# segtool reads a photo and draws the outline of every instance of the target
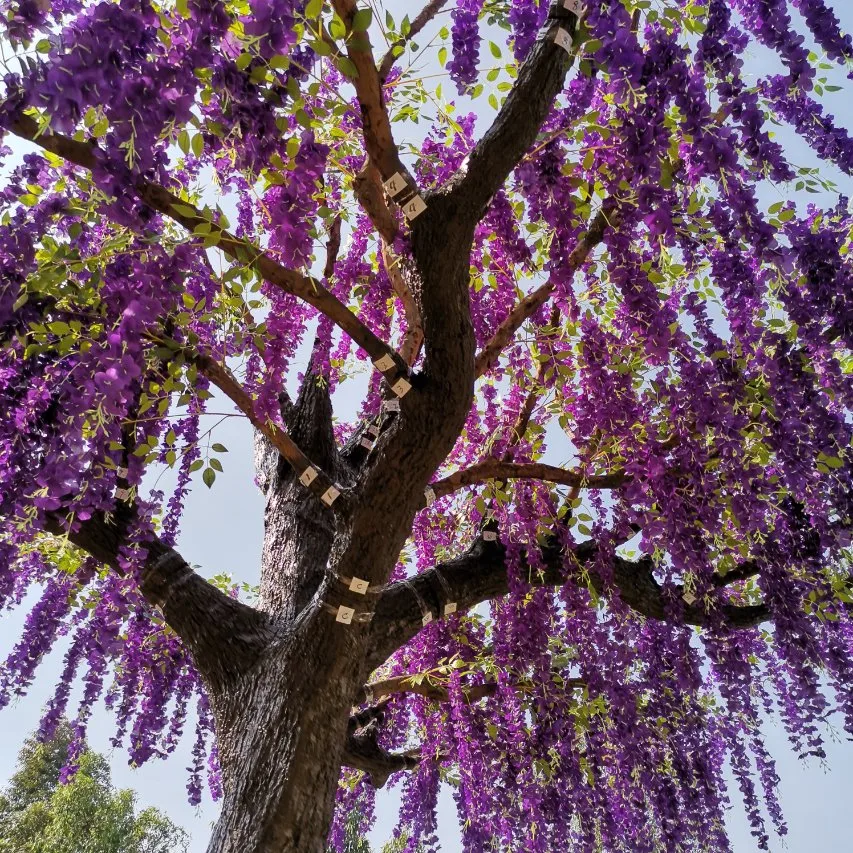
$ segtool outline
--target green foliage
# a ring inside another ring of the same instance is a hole
[[[359,815],[355,810],[349,814],[346,826],[346,833],[344,841],[344,847],[342,853],[375,853],[366,838],[359,833]],[[384,844],[378,853],[403,853],[407,847],[408,835],[404,833],[397,837],[391,839]],[[417,851],[422,849],[419,844]]]
[[[179,853],[187,849],[188,835],[154,808],[147,808],[136,814],[135,795],[131,790],[116,790],[112,784],[108,765],[103,756],[88,750],[80,756],[78,773],[66,784],[60,784],[60,772],[65,763],[72,738],[70,726],[62,724],[55,737],[47,743],[40,743],[34,736],[28,739],[19,754],[19,768],[0,797],[0,853]]]

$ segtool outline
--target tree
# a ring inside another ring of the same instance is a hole
[[[853,142],[820,102],[837,88],[818,74],[851,60],[851,41],[823,0],[600,1],[434,0],[402,23],[353,0],[137,0],[48,3],[4,3],[9,58],[1,116],[10,168],[0,229],[0,460],[4,600],[17,603],[31,586],[41,594],[3,671],[1,704],[26,687],[57,635],[72,632],[63,676],[41,730],[50,737],[83,668],[79,731],[102,695],[116,712],[117,737],[137,763],[173,750],[191,707],[199,709],[189,796],[199,798],[203,771],[223,804],[210,852],[322,851],[329,832],[393,774],[405,775],[401,828],[411,844],[435,849],[435,801],[442,781],[454,787],[466,849],[725,849],[723,764],[731,763],[760,847],[786,829],[759,723],[776,713],[800,754],[822,754],[824,724],[836,715],[853,735],[851,592],[851,216],[845,199],[808,206],[804,192],[834,193],[824,173],[794,164],[773,129],[789,125],[828,167],[851,174]],[[180,513],[194,477],[213,487],[226,449],[210,440],[211,414],[228,404],[254,428],[265,531],[257,601],[194,571],[177,550]],[[460,93],[483,99],[479,117],[455,112],[442,76],[420,74],[421,41],[427,39]],[[778,69],[756,78],[743,59],[751,43],[775,53]],[[145,476],[163,465],[177,469],[177,487],[168,499]],[[342,387],[363,398],[357,416],[335,419]],[[506,31],[513,56],[491,39]]]
[[[63,722],[49,741],[42,742],[33,736],[26,741],[19,756],[19,769],[0,798],[0,851],[11,853],[66,853],[80,851],[91,853],[170,853],[187,850],[187,835],[154,808],[148,808],[135,815],[133,791],[125,790],[116,791],[112,786],[108,764],[102,756],[86,749],[74,759],[75,773],[63,781],[63,770],[69,761],[69,748],[78,741],[68,722]]]

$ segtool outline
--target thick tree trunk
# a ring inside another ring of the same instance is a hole
[[[223,810],[208,848],[209,853],[322,853],[332,815],[351,702],[359,683],[358,674],[342,663],[350,656],[341,654],[337,665],[329,654],[340,642],[332,624],[316,624],[318,620],[330,621],[328,615],[321,611],[276,642],[268,653],[226,690],[212,696],[224,787]]]

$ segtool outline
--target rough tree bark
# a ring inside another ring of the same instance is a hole
[[[209,853],[320,853],[324,848],[342,764],[362,768],[380,786],[391,772],[413,767],[416,757],[387,754],[376,744],[372,729],[382,710],[378,707],[355,719],[352,707],[363,702],[369,674],[421,628],[420,600],[438,617],[449,588],[461,609],[507,593],[503,547],[480,539],[469,552],[441,568],[443,584],[432,570],[418,577],[414,586],[392,584],[379,596],[359,596],[341,578],[360,577],[378,588],[387,583],[424,499],[424,489],[455,444],[471,406],[477,372],[499,353],[500,341],[476,361],[469,306],[469,258],[474,230],[494,194],[533,143],[571,64],[571,56],[553,41],[558,25],[575,35],[577,17],[555,8],[540,36],[494,124],[472,153],[467,167],[438,192],[423,195],[428,208],[411,225],[412,259],[400,268],[421,317],[425,359],[397,413],[386,411],[376,445],[366,454],[356,440],[341,450],[334,443],[330,400],[310,369],[295,403],[282,397],[282,417],[295,444],[343,489],[340,498],[328,508],[298,482],[298,474],[263,436],[258,439],[257,467],[266,502],[260,600],[257,610],[230,600],[194,574],[177,552],[156,540],[149,541],[142,576],[142,592],[185,641],[204,680],[214,713],[224,788],[223,810],[210,842]],[[387,61],[378,70],[363,43],[356,51],[368,160],[365,173],[386,179],[401,166],[382,101],[381,82]],[[651,618],[664,618],[664,603],[648,562],[615,561],[613,576],[625,602]],[[92,518],[71,535],[75,543],[117,569],[123,531],[134,510],[122,506],[113,518]],[[548,571],[538,582],[556,584],[573,581],[571,566],[591,560],[594,543],[568,556],[555,541],[542,547]],[[40,143],[86,168],[93,152],[46,133]],[[361,614],[374,610],[373,620],[338,624],[333,611],[342,604]],[[734,624],[753,624],[766,616],[761,607],[728,614]],[[170,216],[171,206],[146,185],[138,191]],[[345,21],[351,21],[356,5],[350,0],[336,0],[333,5]],[[524,319],[523,305],[506,322],[506,340]],[[348,330],[354,321],[342,307],[333,306],[335,321]],[[687,606],[685,620],[701,623],[701,608]],[[288,279],[284,284],[293,292],[316,283]],[[359,343],[381,356],[381,342],[365,339]],[[603,227],[600,217],[590,226],[599,241]],[[383,202],[376,219],[389,220]]]

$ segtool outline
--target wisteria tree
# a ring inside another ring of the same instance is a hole
[[[405,786],[399,831],[409,849],[435,849],[438,786],[453,786],[466,850],[726,850],[724,765],[730,764],[760,847],[786,830],[760,722],[776,714],[798,754],[822,756],[826,725],[837,721],[853,736],[853,623],[851,619],[853,284],[848,200],[820,209],[803,201],[826,179],[795,162],[773,134],[784,123],[840,174],[853,171],[853,141],[819,102],[832,88],[819,75],[853,58],[853,44],[823,0],[434,0],[402,21],[356,0],[3,0],[5,78],[0,114],[8,180],[0,195],[0,596],[7,607],[36,600],[0,678],[0,706],[25,689],[58,637],[69,636],[62,679],[43,716],[41,736],[54,734],[78,676],[83,694],[73,724],[81,745],[93,706],[102,699],[116,712],[116,738],[136,764],[172,751],[198,709],[189,794],[197,802],[204,780],[224,804],[208,850],[247,853],[341,849],[354,812],[369,821],[374,791],[394,775]],[[181,510],[196,479],[215,489],[225,448],[211,440],[211,410],[233,404],[255,434],[256,481],[266,500],[260,583],[253,595],[196,573],[177,551]],[[751,44],[779,66],[762,77],[744,63]],[[334,418],[344,393],[361,395],[357,416]],[[158,492],[154,475],[166,465],[177,471],[174,491]]]

